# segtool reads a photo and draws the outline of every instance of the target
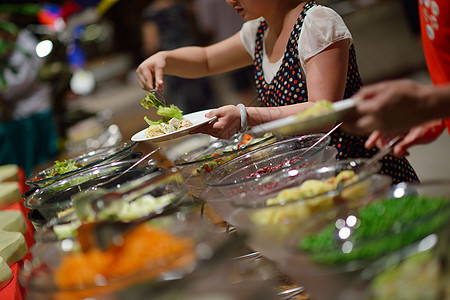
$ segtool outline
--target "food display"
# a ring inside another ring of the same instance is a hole
[[[157,163],[151,160],[148,166],[136,168],[131,171],[125,173],[124,171],[137,162],[138,159],[132,159],[123,161],[99,165],[81,172],[52,183],[42,188],[37,189],[26,198],[24,203],[26,207],[33,209],[37,209],[45,219],[49,220],[55,217],[60,216],[62,212],[72,208],[72,202],[71,197],[76,194],[104,183],[103,187],[113,186],[118,183],[127,181],[136,176],[141,176],[154,171]],[[114,179],[117,175],[124,172],[124,174]]]
[[[104,188],[95,188],[73,195],[71,198],[73,205],[72,211],[65,215],[55,219],[47,223],[44,229],[34,236],[38,240],[51,240],[69,238],[75,238],[78,234],[78,229],[81,224],[96,222],[129,222],[152,216],[157,216],[172,208],[176,208],[185,198],[186,191],[183,184],[183,179],[179,173],[165,170],[157,170],[157,171],[146,174],[123,183],[120,187],[114,186],[108,189]]]
[[[131,157],[133,148],[138,144],[135,142],[125,141],[127,142],[120,142],[113,145],[93,150],[71,158],[60,161],[56,161],[51,167],[35,173],[26,180],[26,183],[31,186],[35,186],[41,188],[46,186],[54,182],[76,174],[92,167],[106,163],[123,160],[127,158]]]
[[[269,122],[258,125],[252,128],[251,132],[259,134],[262,132],[271,132],[284,135],[293,135],[308,134],[314,132],[319,132],[325,128],[344,120],[349,114],[355,110],[355,102],[353,98],[343,100],[334,102],[323,100],[318,101],[307,109],[296,114]]]
[[[219,166],[243,154],[275,142],[283,137],[276,137],[269,133],[259,136],[252,136],[248,134],[237,134],[227,140],[222,140],[216,141],[207,146],[185,154],[176,159],[174,163],[180,170],[185,180],[185,183],[188,187],[190,194],[196,197],[200,197],[200,195],[206,187],[204,181],[204,177]]]
[[[311,179],[305,181],[298,187],[284,189],[275,196],[266,200],[264,204],[267,208],[255,211],[251,216],[252,221],[256,224],[278,224],[288,222],[294,218],[297,222],[303,219],[306,219],[311,216],[316,212],[330,209],[345,202],[349,203],[362,199],[368,194],[370,181],[366,180],[360,180],[359,176],[352,170],[345,170],[336,175],[325,180]],[[284,205],[294,201],[297,203],[290,205]]]
[[[24,195],[26,207],[30,208],[29,219],[35,227],[34,241],[29,251],[23,238],[2,235],[1,227],[17,226],[0,216],[0,242],[16,248],[0,249],[0,288],[12,280],[6,253],[13,253],[14,261],[25,258],[18,279],[32,299],[78,299],[82,298],[125,299],[134,295],[165,295],[169,296],[207,295],[213,298],[226,295],[235,300],[247,299],[243,290],[277,283],[280,271],[305,288],[311,299],[441,299],[448,296],[448,268],[441,262],[449,259],[446,249],[448,243],[449,197],[421,192],[422,185],[393,186],[389,176],[377,174],[381,163],[366,166],[367,159],[336,160],[337,149],[329,145],[330,137],[322,140],[323,134],[287,137],[246,133],[236,135],[228,140],[209,140],[207,147],[198,145],[185,154],[178,154],[173,168],[161,169],[153,159],[129,169],[139,158],[127,158],[130,154],[130,145],[114,150],[123,153],[106,162],[97,156],[95,164],[77,157],[58,161],[38,177],[32,177],[38,182],[44,179],[39,187],[31,178],[28,182],[36,188]],[[142,104],[148,108],[156,106],[163,119],[149,122],[148,134],[162,135],[181,129],[182,112],[177,107],[165,107],[148,95]],[[235,262],[243,253],[256,254],[258,258],[250,262],[251,275],[244,278],[233,276],[223,281],[223,270],[230,272],[231,261]],[[302,116],[307,119],[326,114],[334,107],[330,103],[320,101]],[[222,274],[218,284],[208,284],[211,274]],[[262,268],[255,262],[264,259],[276,263],[276,268],[270,264]],[[416,282],[418,272],[423,280]],[[239,235],[229,235],[236,230]]]
[[[165,231],[146,224],[143,224],[138,227],[124,236],[123,246],[114,247],[103,252],[96,248],[91,249],[85,253],[76,251],[62,257],[61,263],[55,273],[55,280],[58,287],[62,289],[67,289],[75,287],[95,285],[97,276],[102,276],[104,280],[108,281],[133,275],[141,269],[145,270],[147,268],[151,270],[149,276],[155,276],[162,272],[181,267],[192,262],[194,258],[193,248],[194,244],[191,239],[176,237]]]
[[[153,121],[147,118],[149,117],[143,117],[149,126],[146,130],[145,133],[148,138],[150,138],[169,133],[194,125],[188,120],[183,118],[183,114],[181,110],[176,106],[172,104],[168,107],[158,101],[154,94],[150,93],[141,101],[141,104],[144,108],[149,109],[152,107],[156,107],[157,111],[156,113],[163,117],[157,121]]]
[[[254,137],[249,134],[244,134],[241,139],[241,141],[236,144],[232,144],[221,149],[211,154],[204,155],[198,158],[199,161],[205,161],[192,171],[192,175],[196,176],[201,174],[210,173],[213,169],[226,162],[238,156],[237,150],[242,150],[247,147],[272,138],[274,136],[270,133],[268,133],[263,136],[258,138]],[[229,152],[231,154],[223,156]]]
[[[264,146],[241,155],[218,167],[206,175],[205,180],[206,185],[215,187],[221,190],[224,195],[235,196],[255,188],[261,188],[259,184],[266,181],[269,185],[271,180],[265,180],[278,176],[293,168],[299,169],[328,161],[335,161],[335,157],[336,153],[330,155],[329,150],[325,156],[325,149],[328,145],[330,141],[329,137],[322,139],[323,134],[313,134],[305,136],[286,139]],[[270,170],[270,172],[261,172],[261,170]]]
[[[68,160],[60,161],[55,161],[54,164],[53,168],[47,175],[46,173],[47,178],[49,177],[53,177],[57,175],[61,175],[78,169],[83,167],[87,164],[86,163],[75,161],[77,160],[71,159],[66,159]]]
[[[360,209],[354,216],[353,226],[346,224],[342,227],[334,223],[329,225],[317,234],[304,236],[299,245],[300,249],[309,253],[310,257],[315,261],[326,264],[343,263],[356,260],[373,259],[406,246],[438,230],[450,220],[449,201],[444,198],[419,197],[410,195],[399,199],[391,198],[379,200]],[[348,236],[339,233],[345,227],[351,231]],[[345,249],[345,240],[351,241],[350,249]],[[342,247],[337,247],[340,243],[336,240],[336,236],[341,236]]]
[[[448,299],[448,267],[441,263],[448,259],[449,226],[450,214],[450,189],[447,181],[417,183],[402,183],[395,185],[375,196],[372,200],[357,207],[348,207],[333,215],[316,213],[309,218],[310,222],[303,226],[298,226],[290,232],[290,238],[286,238],[285,248],[278,248],[284,254],[279,261],[282,269],[296,281],[303,282],[306,288],[318,299],[432,299]],[[322,289],[325,284],[328,289]]]
[[[384,300],[395,299],[448,299],[450,296],[450,288],[449,284],[450,277],[450,273],[448,269],[441,261],[450,259],[450,253],[442,253],[442,258],[431,251],[425,251],[413,255],[400,262],[393,265],[376,275],[370,284],[370,299]]]
[[[312,106],[305,110],[297,114],[293,117],[297,120],[305,120],[314,117],[316,117],[330,113],[334,111],[333,103],[331,101],[325,100],[320,100],[315,102]]]

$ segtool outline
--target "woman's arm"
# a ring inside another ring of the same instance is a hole
[[[348,63],[348,51],[350,42],[347,38],[331,45],[321,52],[309,59],[306,64],[306,81],[308,93],[308,102],[286,106],[270,108],[251,107],[247,109],[248,113],[248,121],[251,126],[263,123],[298,113],[312,106],[317,100],[327,100],[331,101],[342,100],[344,94],[346,82]],[[330,129],[334,124],[331,124],[322,130]]]
[[[348,64],[348,51],[350,42],[347,38],[331,45],[321,52],[308,60],[306,64],[306,79],[308,91],[308,102],[285,106],[277,107],[247,107],[247,114],[248,125],[253,126],[286,117],[300,112],[312,106],[316,101],[325,99],[330,101],[341,100],[344,94]],[[240,126],[240,113],[238,107],[231,105],[226,105],[210,112],[207,117],[218,116],[218,121],[210,125],[201,127],[197,132],[207,133],[220,138],[228,138],[238,131]],[[318,131],[326,131],[332,128],[334,124],[329,123]]]
[[[223,41],[207,47],[184,47],[169,51],[163,51],[159,52],[145,60],[137,69],[137,73],[141,88],[148,90],[155,88],[161,89],[163,82],[163,74],[167,74],[187,78],[198,78],[221,73],[240,68],[252,64],[252,58],[245,49],[240,40],[239,33],[235,35]]]
[[[343,99],[346,83],[348,67],[348,60],[350,43],[350,39],[344,39],[332,44],[323,51],[306,61],[306,81],[308,92],[308,101],[313,102],[320,100],[324,100],[335,101]]]

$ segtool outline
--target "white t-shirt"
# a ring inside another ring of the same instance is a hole
[[[314,6],[307,11],[299,38],[298,43],[298,49],[302,72],[305,74],[306,61],[319,53],[331,45],[341,40],[348,39],[353,42],[351,34],[340,16],[332,9],[322,6]],[[242,27],[240,33],[241,41],[248,52],[254,60],[255,43],[256,34],[263,17],[257,19],[246,22]],[[279,69],[283,59],[283,55],[276,63],[271,63],[268,58],[264,46],[263,49],[263,63],[262,65],[266,82],[271,82]]]

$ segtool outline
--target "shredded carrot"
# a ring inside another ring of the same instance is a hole
[[[142,224],[124,237],[124,243],[120,246],[109,249],[104,252],[96,248],[92,248],[86,252],[72,253],[63,257],[60,265],[56,272],[55,280],[58,286],[63,289],[72,288],[78,288],[95,285],[96,280],[100,278],[107,280],[116,279],[141,272],[153,271],[154,276],[161,272],[180,267],[180,258],[184,264],[191,262],[182,258],[188,256],[192,258],[194,242],[188,238],[178,238],[160,229],[154,228],[147,224]]]
[[[247,141],[252,139],[252,136],[249,134],[244,134],[243,136],[243,140],[247,140]]]

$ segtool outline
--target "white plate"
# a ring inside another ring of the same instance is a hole
[[[249,133],[262,134],[269,132],[285,135],[294,135],[307,134],[311,133],[315,130],[319,129],[328,124],[344,120],[352,110],[354,110],[355,105],[354,100],[350,98],[332,103],[334,111],[323,115],[306,119],[300,119],[295,115],[269,122],[253,127]]]
[[[187,135],[192,130],[201,126],[215,121],[218,117],[210,118],[206,118],[205,115],[206,114],[213,109],[211,109],[200,111],[185,115],[182,117],[190,121],[193,125],[173,132],[149,138],[146,136],[145,131],[147,128],[144,129],[132,136],[131,141],[150,141],[155,142],[168,140],[173,139]]]

